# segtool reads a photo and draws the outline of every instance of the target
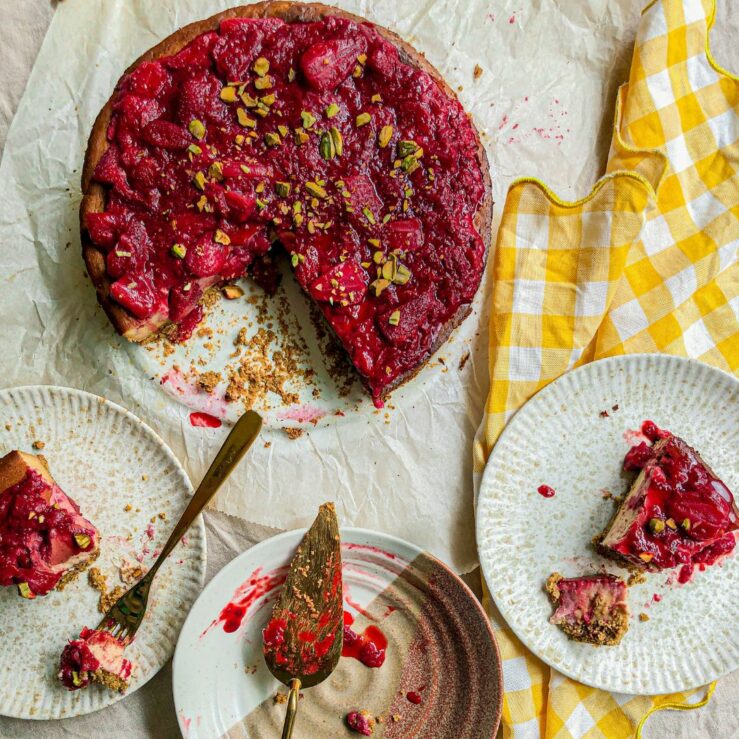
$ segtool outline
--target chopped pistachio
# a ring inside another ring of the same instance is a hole
[[[369,244],[375,247],[379,247],[380,245],[380,240],[375,238],[371,238],[367,240]]]
[[[381,277],[391,282],[395,280],[394,279],[396,274],[397,265],[394,260],[390,260],[385,262],[382,266],[381,271]]]
[[[257,78],[254,82],[255,89],[260,90],[264,90],[269,89],[273,87],[273,80],[271,76],[267,75],[267,76]]]
[[[383,126],[378,135],[378,143],[381,148],[386,148],[390,142],[394,131],[392,124]]]
[[[405,157],[401,162],[401,169],[405,172],[410,174],[420,167],[417,158],[412,154]]]
[[[691,526],[691,523],[689,518],[685,518],[681,523],[680,525],[682,529],[686,531],[690,530]]]
[[[373,259],[374,263],[379,265],[383,262],[384,258],[384,254],[383,252],[378,250],[379,251],[375,251],[373,255]]]
[[[189,153],[194,155],[197,156],[203,153],[201,147],[196,144],[190,144],[187,149]]]
[[[366,206],[362,208],[362,212],[365,217],[370,223],[374,225],[377,222],[374,215],[370,208]]]
[[[281,140],[279,134],[274,132],[269,132],[264,135],[264,141],[267,146],[278,146],[281,144]]]
[[[246,110],[242,108],[237,108],[237,118],[238,122],[241,126],[251,128],[255,128],[257,123],[255,119],[251,118],[247,115]]]
[[[270,68],[270,64],[268,60],[263,57],[259,57],[254,61],[253,69],[259,77],[264,77],[268,73]]]
[[[246,107],[251,108],[257,107],[258,103],[257,99],[253,97],[249,94],[245,92],[241,92],[239,96]]]
[[[214,236],[214,241],[223,245],[230,245],[231,241],[230,237],[224,232],[220,229],[216,229]]]
[[[196,206],[199,212],[202,212],[208,208],[208,199],[206,195],[202,195],[199,199],[196,204]]]
[[[80,675],[79,672],[73,670],[71,673],[73,685],[76,687],[80,687],[83,683],[83,679]]]
[[[639,558],[646,563],[649,563],[653,558],[653,554],[651,553],[643,552],[639,554]]]
[[[75,534],[74,537],[76,544],[82,549],[87,549],[91,543],[91,539],[89,535],[83,534]]]
[[[389,213],[383,217],[382,222],[383,224],[387,224],[391,219],[392,215]]]
[[[18,583],[18,587],[19,593],[22,597],[29,599],[36,598],[30,587],[28,583],[24,582],[20,582],[22,583]]]
[[[362,66],[358,63],[354,68],[352,74],[353,78],[357,78],[361,77],[363,70]]]
[[[256,185],[255,190],[258,194],[264,192],[265,187],[265,183],[264,182],[260,182]]]
[[[672,530],[676,530],[677,526],[677,525],[673,518],[667,518],[665,522],[667,527],[671,529]]]
[[[209,177],[218,181],[223,180],[223,166],[221,162],[215,161],[210,164],[208,171]]]
[[[402,285],[407,283],[411,276],[411,272],[406,266],[402,264],[398,264],[396,274],[394,280],[395,284]]]
[[[295,131],[295,141],[298,146],[302,145],[308,141],[310,137],[303,128],[296,128]]]
[[[649,528],[651,532],[655,534],[660,533],[665,529],[665,523],[662,519],[656,518],[651,518],[649,521]]]
[[[172,255],[177,258],[182,259],[186,256],[186,247],[180,243],[176,243],[172,245],[170,250]]]
[[[388,321],[391,325],[395,326],[399,325],[401,315],[399,310],[395,310],[389,315]]]
[[[371,98],[371,102],[374,103],[378,103],[382,102],[382,98],[380,94],[373,94]]]
[[[409,140],[401,140],[398,145],[398,155],[402,158],[415,153],[419,148],[415,141]]]
[[[305,183],[305,188],[309,194],[317,198],[325,199],[328,195],[326,190],[315,182],[309,181]]]
[[[367,58],[367,54],[363,53],[362,53],[357,56],[357,61],[362,65],[366,64]]]
[[[293,221],[296,227],[297,227],[301,226],[304,220],[304,216],[300,213],[296,212],[293,216]]]
[[[288,197],[291,191],[291,187],[290,183],[281,181],[277,181],[275,184],[275,190],[278,196],[283,197]]]
[[[243,134],[237,134],[234,139],[237,146],[240,146],[244,144],[245,138]]]
[[[332,102],[325,108],[325,113],[328,118],[332,118],[340,112],[340,108],[337,104]]]
[[[196,187],[201,191],[205,189],[205,185],[206,181],[204,173],[202,171],[198,171],[193,178],[193,182]]]
[[[343,152],[343,137],[340,131],[335,127],[331,127],[329,132],[334,145],[335,151],[337,156],[341,156]]]
[[[261,210],[267,207],[268,203],[260,199],[256,199],[256,203],[257,207]]]
[[[289,135],[289,130],[286,126],[282,125],[278,125],[277,127],[278,131],[281,136],[281,137],[285,138]]]
[[[300,262],[298,253],[293,253],[291,257],[291,263],[293,268],[297,267]]]
[[[273,105],[276,99],[274,94],[270,94],[260,98],[260,102],[269,107],[269,106]]]
[[[370,284],[370,288],[374,290],[376,296],[378,296],[391,284],[388,280],[384,279],[377,279]]]
[[[293,67],[290,67],[289,71],[288,72],[288,81],[292,83],[295,79],[296,75],[295,71]]]
[[[236,285],[226,285],[223,289],[223,294],[225,298],[229,300],[233,300],[243,296],[244,292],[242,288]]]
[[[324,160],[329,160],[335,157],[336,152],[333,140],[329,132],[324,132],[321,136],[319,144],[319,153]]]
[[[356,126],[359,127],[363,126],[367,124],[371,121],[371,117],[369,113],[364,112],[356,115]]]
[[[257,105],[253,110],[253,112],[263,118],[269,115],[270,109],[260,101]]]
[[[301,120],[303,124],[303,129],[309,129],[316,123],[316,119],[311,112],[307,111],[301,111]]]
[[[232,103],[237,101],[237,92],[235,88],[231,86],[226,86],[221,89],[220,94],[220,98],[225,102]]]
[[[192,119],[188,125],[188,129],[191,134],[198,140],[202,140],[205,135],[206,131],[204,124],[198,119]]]

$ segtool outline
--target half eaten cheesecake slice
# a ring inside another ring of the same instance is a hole
[[[46,594],[55,588],[61,589],[91,563],[98,555],[99,534],[96,528],[82,516],[76,503],[63,492],[55,482],[41,457],[17,451],[13,451],[0,459],[0,586],[17,585],[21,595],[30,599]]]
[[[606,555],[643,569],[658,570],[684,565],[710,565],[735,548],[735,532],[739,527],[739,511],[730,491],[695,450],[679,437],[658,429],[650,422],[645,422],[641,429],[654,443],[652,447],[644,442],[629,451],[624,462],[625,469],[642,469],[598,544],[599,550]]]
[[[617,645],[628,629],[629,609],[626,598],[627,589],[623,580],[617,576],[606,574],[567,578],[555,572],[546,581],[546,590],[556,609],[550,619],[550,623],[555,624],[571,639],[596,645]]]
[[[58,676],[63,685],[71,691],[86,687],[92,682],[96,682],[116,692],[125,693],[132,670],[132,663],[124,657],[125,643],[105,630],[83,628],[79,639],[71,641],[65,646],[61,656]]]

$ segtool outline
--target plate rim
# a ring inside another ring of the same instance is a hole
[[[39,384],[26,384],[0,388],[0,397],[15,392],[32,392],[36,390],[49,391],[56,391],[62,394],[74,395],[106,405],[144,428],[144,432],[150,434],[182,475],[188,487],[188,496],[191,498],[195,490],[188,474],[181,462],[161,436],[145,421],[123,406],[107,398],[82,389],[69,386],[43,383]],[[171,657],[136,685],[135,689],[122,694],[108,692],[113,699],[89,710],[71,711],[68,715],[47,717],[34,714],[5,713],[0,710],[0,716],[16,719],[36,721],[65,720],[95,714],[118,703],[147,685],[166,665]],[[200,530],[202,545],[201,551],[196,555],[196,559],[202,563],[199,575],[199,592],[194,600],[193,605],[202,594],[206,575],[208,558],[207,535],[202,511],[190,527],[197,526]],[[185,623],[185,618],[175,641],[175,650]]]
[[[395,547],[411,550],[414,557],[422,554],[428,557],[437,565],[448,572],[462,588],[463,592],[474,605],[474,610],[482,620],[497,658],[497,669],[498,679],[495,685],[498,697],[494,719],[495,729],[492,736],[496,736],[501,722],[504,696],[503,661],[492,623],[482,604],[461,577],[435,555],[402,538],[376,530],[359,527],[340,527],[341,543],[359,543],[351,537],[377,537]],[[172,660],[172,692],[177,720],[181,736],[185,737],[181,720],[182,702],[178,697],[176,678],[178,671],[178,655],[184,654],[184,645],[181,650],[182,639],[189,622],[193,617],[193,610],[198,601],[206,596],[207,591],[226,570],[248,556],[250,552],[267,543],[279,543],[296,539],[295,545],[306,532],[308,527],[281,532],[264,539],[236,555],[215,574],[202,590],[189,612],[180,631]]]
[[[564,669],[545,654],[536,649],[530,642],[527,632],[508,620],[496,597],[494,588],[490,586],[488,576],[489,561],[484,557],[479,543],[482,539],[480,510],[486,481],[493,473],[493,466],[491,462],[495,448],[510,431],[512,423],[519,412],[541,394],[556,384],[576,373],[582,374],[590,371],[594,365],[626,364],[649,358],[696,367],[703,372],[712,372],[727,378],[739,388],[739,379],[725,370],[693,358],[658,352],[643,352],[608,356],[576,367],[565,372],[541,388],[522,405],[507,422],[496,442],[486,463],[480,482],[477,499],[475,503],[475,528],[478,557],[484,582],[497,609],[505,623],[529,652],[560,673],[584,685],[609,692],[627,695],[662,695],[696,689],[722,678],[734,671],[737,667],[730,667],[705,682],[687,683],[666,693],[638,693],[632,688],[616,689],[579,676],[573,670]]]

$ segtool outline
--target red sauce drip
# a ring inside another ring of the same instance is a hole
[[[653,593],[653,601],[655,602],[659,602],[662,600],[662,596],[659,594],[655,593],[654,595]]]
[[[687,564],[680,567],[677,580],[680,584],[684,584],[690,581],[693,575],[694,567],[692,564]]]
[[[344,626],[344,641],[342,651],[342,656],[356,659],[366,666],[372,668],[380,667],[384,663],[387,645],[387,639],[381,630],[373,625],[369,625],[361,634],[357,634],[348,626]]]
[[[223,630],[227,633],[232,633],[239,629],[247,609],[243,606],[230,603],[221,611],[220,618],[223,624]]]
[[[407,693],[406,697],[408,701],[416,705],[420,705],[422,701],[422,697],[419,692],[412,691]]]
[[[542,497],[549,498],[553,497],[557,492],[551,487],[547,485],[540,485],[537,489],[537,491]]]
[[[189,418],[192,426],[196,427],[219,428],[222,424],[221,420],[216,417],[204,412],[191,412]]]

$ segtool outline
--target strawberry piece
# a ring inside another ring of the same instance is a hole
[[[169,68],[183,70],[204,69],[210,67],[211,61],[211,50],[218,39],[218,35],[214,32],[209,32],[196,37],[191,43],[174,56],[167,57],[161,60],[164,65]]]
[[[219,79],[207,70],[197,71],[184,81],[180,89],[177,101],[176,112],[177,119],[186,126],[194,119],[200,120],[221,121],[225,120],[229,114],[226,105],[220,98],[220,90],[222,85]]]
[[[444,307],[430,290],[409,300],[405,303],[391,308],[378,316],[378,325],[385,338],[392,344],[396,346],[406,345],[420,338],[422,329],[429,326],[436,325],[435,317]],[[397,310],[399,314],[397,326],[390,322],[390,318]]]
[[[106,270],[112,277],[117,278],[127,274],[133,274],[142,272],[146,263],[147,255],[151,251],[152,245],[145,228],[140,221],[133,221],[121,236],[116,246],[108,252],[106,259]]]
[[[147,318],[153,314],[160,305],[160,297],[155,288],[151,276],[145,273],[129,274],[122,277],[111,285],[110,292],[112,297],[132,314],[140,319]]]
[[[698,491],[689,490],[681,493],[674,493],[667,501],[667,514],[678,523],[689,520],[689,528],[684,532],[692,539],[698,541],[710,540],[719,536],[727,529],[730,523],[731,503],[711,487],[707,486]]]
[[[160,170],[159,166],[152,157],[145,157],[136,162],[130,176],[133,183],[140,189],[149,189],[156,186],[158,177]]]
[[[241,161],[229,161],[223,163],[222,170],[224,177],[231,178],[244,177],[248,179],[272,179],[274,175],[274,168],[268,163],[250,159],[245,159]]]
[[[128,93],[147,98],[159,98],[168,91],[172,80],[170,73],[163,67],[161,63],[156,62],[143,62],[127,77],[124,84]]]
[[[105,151],[94,171],[93,177],[99,182],[111,185],[123,195],[127,196],[132,192],[128,182],[127,176],[121,164],[117,147],[111,145]]]
[[[212,232],[216,229],[218,222],[217,218],[213,215],[208,213],[199,213],[191,211],[187,211],[173,215],[172,219],[175,225],[176,240],[187,244],[196,242],[205,232]]]
[[[253,195],[247,195],[231,190],[224,193],[225,200],[229,207],[232,215],[237,220],[242,222],[247,220],[256,207],[256,201]]]
[[[250,244],[255,235],[261,231],[261,227],[255,224],[246,224],[239,228],[231,228],[226,230],[233,245],[244,246]]]
[[[91,241],[98,246],[109,248],[113,246],[127,220],[125,215],[121,214],[106,212],[88,212],[85,216],[85,223]]]
[[[161,148],[172,150],[179,150],[187,148],[192,142],[192,137],[184,128],[173,122],[165,120],[155,120],[146,125],[142,133],[144,140],[148,143]]]
[[[624,471],[636,471],[641,470],[652,457],[654,453],[651,447],[645,442],[641,442],[637,445],[632,447],[626,454],[624,458],[623,467]]]
[[[260,52],[264,34],[255,23],[241,23],[239,24],[220,24],[221,36],[212,48],[212,56],[219,74],[228,81],[241,82],[248,79],[249,68]]]
[[[226,259],[227,255],[227,248],[213,240],[213,234],[206,234],[199,239],[196,245],[188,248],[185,258],[185,263],[188,269],[194,274],[200,277],[205,277],[218,274]]]
[[[301,68],[311,87],[320,92],[333,90],[351,74],[357,62],[357,57],[366,51],[367,43],[364,37],[359,36],[354,38],[338,39],[316,43],[309,47],[303,54],[300,61]]]
[[[334,266],[314,280],[309,289],[310,294],[315,300],[343,306],[354,305],[360,303],[366,293],[369,280],[367,271],[354,259],[349,259]]]
[[[369,176],[361,174],[357,175],[344,176],[346,187],[350,193],[349,201],[358,218],[365,220],[364,209],[368,208],[377,220],[383,205],[383,202],[376,192],[375,187]]]
[[[115,108],[122,116],[122,121],[124,121],[129,130],[137,132],[142,130],[151,122],[161,117],[164,112],[164,108],[158,101],[130,94],[124,96],[116,103]]]
[[[194,309],[203,293],[201,286],[197,280],[192,280],[174,287],[170,290],[168,298],[169,306],[169,315],[171,320],[176,322],[182,319]],[[186,285],[190,288],[187,290],[183,289]]]
[[[395,46],[382,39],[379,39],[371,45],[368,55],[367,64],[370,69],[386,77],[392,77],[399,62],[398,52]]]
[[[420,220],[416,218],[409,218],[401,220],[391,221],[386,224],[384,229],[388,240],[390,249],[394,249],[398,248],[404,251],[412,251],[420,247],[423,242],[423,233]]]

